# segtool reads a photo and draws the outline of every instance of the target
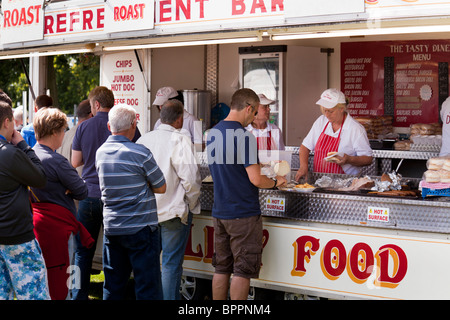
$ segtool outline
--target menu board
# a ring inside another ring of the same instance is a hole
[[[136,57],[133,51],[129,51],[119,53],[102,55],[102,65],[101,84],[111,89],[115,98],[115,105],[120,104],[126,104],[135,108],[137,113],[138,127],[141,132],[145,132],[143,126],[144,120],[140,117],[144,117],[145,107],[145,95],[146,91],[144,87],[145,82]]]
[[[413,41],[354,42],[341,44],[341,89],[349,100],[348,111],[352,116],[361,117],[374,117],[386,115],[393,116],[393,125],[397,127],[407,127],[414,123],[434,123],[439,122],[439,112],[441,104],[449,96],[448,81],[450,54],[450,40],[417,40]]]

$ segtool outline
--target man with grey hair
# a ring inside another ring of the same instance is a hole
[[[162,263],[162,281],[164,300],[180,300],[179,290],[181,281],[183,259],[192,220],[192,215],[201,213],[199,200],[201,184],[201,179],[193,145],[189,138],[180,132],[183,125],[183,104],[177,100],[168,100],[162,106],[160,114],[161,124],[157,129],[142,136],[137,142],[146,146],[151,150],[165,177],[167,185],[166,193],[156,195],[158,211],[158,219],[161,229]]]
[[[158,222],[155,193],[164,193],[166,189],[165,179],[154,158],[152,152],[144,146],[132,142],[136,129],[137,123],[135,110],[127,105],[117,105],[108,112],[108,127],[112,134],[96,152],[96,168],[98,173],[101,192],[101,198],[104,204],[103,211],[104,236],[103,251],[103,263],[105,279],[103,293],[103,300],[119,300],[125,298],[125,288],[132,271],[134,275],[136,299],[162,299],[160,263],[160,233]]]
[[[22,106],[15,108],[13,115],[14,115],[14,123],[15,131],[16,129],[19,133],[22,130],[23,126],[23,114],[24,114]]]

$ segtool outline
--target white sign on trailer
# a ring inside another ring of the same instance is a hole
[[[101,65],[102,63],[101,84],[107,87],[113,91],[115,99],[115,104],[126,104],[131,106],[136,109],[139,130],[142,135],[145,131],[143,125],[144,121],[145,103],[146,103],[145,96],[147,91],[144,85],[143,75],[141,71],[134,51],[125,52],[114,54],[106,54],[102,56]]]
[[[11,43],[34,40],[43,39],[44,14],[43,5],[43,0],[11,0],[7,1],[3,1],[1,5],[2,14],[1,16],[1,27],[0,25],[1,34],[0,38],[2,43]]]
[[[448,287],[450,276],[447,269],[450,255],[450,241],[444,237],[440,238],[419,236],[402,236],[391,230],[380,232],[367,232],[361,228],[331,229],[324,224],[324,227],[313,227],[290,223],[273,223],[270,218],[263,218],[263,251],[261,272],[259,278],[255,280],[255,286],[259,283],[268,288],[272,285],[287,292],[295,292],[299,290],[321,296],[337,296],[370,299],[450,299]],[[211,216],[195,215],[185,254],[184,270],[211,276],[214,272],[211,262],[214,251],[214,230]]]

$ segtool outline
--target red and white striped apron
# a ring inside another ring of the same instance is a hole
[[[342,129],[346,117],[345,115],[337,139],[324,133],[330,122],[328,122],[318,139],[314,152],[314,172],[330,173],[335,174],[345,174],[341,166],[335,163],[328,162],[324,160],[329,152],[337,152],[339,145],[340,141],[340,137]]]

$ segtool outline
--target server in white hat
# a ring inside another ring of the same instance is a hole
[[[284,142],[281,130],[278,126],[274,124],[269,122],[270,112],[270,105],[274,104],[276,101],[268,99],[264,94],[258,94],[260,101],[257,113],[252,123],[247,126],[246,129],[254,134],[257,140],[258,150],[284,150],[285,148]]]
[[[303,141],[299,151],[300,167],[296,175],[296,180],[306,176],[308,172],[308,160],[311,151],[314,151],[314,164],[313,171],[324,173],[357,175],[360,171],[362,167],[372,164],[372,152],[366,132],[363,126],[351,117],[346,110],[346,99],[344,94],[337,89],[327,89],[322,94],[316,104],[321,108],[322,115],[315,121],[310,131]]]
[[[183,125],[179,132],[184,134],[190,138],[195,147],[196,151],[202,151],[203,146],[203,142],[202,123],[193,115],[184,109],[183,121]],[[158,109],[160,111],[163,104],[168,100],[176,99],[180,101],[184,104],[183,94],[172,87],[162,87],[157,91],[155,99],[153,103]],[[159,118],[154,126],[154,130],[161,124],[161,120]]]

